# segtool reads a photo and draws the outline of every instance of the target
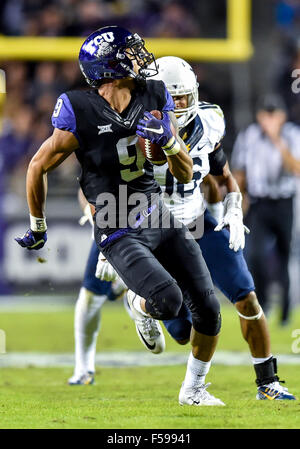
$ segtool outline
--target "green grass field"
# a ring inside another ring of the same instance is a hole
[[[98,366],[95,386],[71,387],[65,383],[72,372],[72,367],[59,367],[40,368],[30,365],[25,368],[1,368],[0,373],[0,428],[7,429],[199,429],[300,429],[300,401],[256,401],[253,366],[235,366],[213,365],[206,381],[212,382],[210,391],[226,403],[226,407],[191,407],[178,405],[178,393],[185,374],[185,365],[110,368]],[[73,307],[66,307],[52,311],[0,310],[0,328],[6,332],[7,344],[7,354],[18,352],[65,353],[73,352]],[[136,335],[134,326],[125,312],[121,303],[106,303],[102,310],[102,328],[99,337],[97,351],[108,353],[115,351],[139,351],[143,354],[144,350]],[[217,351],[247,351],[247,345],[242,339],[234,307],[222,304],[223,326]],[[278,327],[276,312],[271,316],[270,321],[273,354],[292,354],[292,331],[300,327],[300,310],[296,310],[290,325],[284,328]],[[299,371],[300,365],[279,365],[280,378],[285,379],[290,390],[300,399]],[[166,335],[167,351],[180,351],[188,356],[190,348],[178,346]],[[6,357],[3,353],[0,360]]]

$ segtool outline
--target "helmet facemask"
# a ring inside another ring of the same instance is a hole
[[[172,97],[187,95],[187,108],[176,108],[174,111],[178,123],[179,129],[180,129],[186,126],[193,120],[197,113],[198,99],[198,83],[196,83],[194,87],[190,90],[185,87],[174,89],[174,86],[166,86],[168,90]]]
[[[197,114],[198,104],[198,84],[196,76],[191,66],[184,60],[180,58],[172,56],[167,56],[157,59],[158,74],[155,78],[163,81],[167,89],[172,97],[187,95],[187,107],[174,110],[177,119],[179,129],[183,128],[193,120]]]
[[[148,52],[145,46],[145,41],[136,33],[127,38],[126,48],[122,49],[118,53],[116,57],[120,62],[119,64],[128,75],[134,78],[144,80],[148,77],[157,75],[158,71],[155,59],[153,53]],[[138,67],[139,67],[137,75],[133,69],[133,65],[132,61],[136,61]],[[152,64],[151,68],[147,67]],[[128,64],[129,60],[131,62]]]

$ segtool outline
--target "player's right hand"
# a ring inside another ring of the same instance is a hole
[[[144,114],[144,118],[139,120],[137,128],[136,134],[141,137],[149,140],[153,143],[155,143],[162,147],[164,146],[172,139],[173,135],[171,128],[171,121],[168,113],[162,113],[162,120],[158,119],[149,112],[145,110]]]
[[[100,251],[98,258],[98,262],[96,268],[95,277],[101,280],[115,282],[118,278],[118,274],[109,262],[105,258],[101,252]]]
[[[46,231],[42,232],[35,232],[30,229],[28,229],[24,235],[20,238],[15,238],[15,241],[21,246],[30,250],[34,249],[35,250],[41,249],[43,247],[47,240],[47,233]]]

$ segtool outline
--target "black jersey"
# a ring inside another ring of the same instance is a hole
[[[153,176],[153,166],[145,157],[137,145],[138,138],[136,132],[138,120],[143,117],[144,112],[153,110],[168,111],[174,109],[174,104],[162,81],[149,80],[144,87],[138,87],[133,91],[131,100],[127,108],[120,114],[112,109],[107,101],[99,95],[97,90],[79,91],[69,91],[59,97],[52,118],[53,127],[70,131],[76,136],[80,146],[76,151],[76,155],[82,170],[80,178],[80,184],[85,196],[90,203],[98,207],[97,200],[99,194],[108,193],[114,195],[117,202],[126,200],[123,192],[127,191],[127,198],[133,193],[144,193],[149,199],[152,193],[160,193],[160,188]],[[127,186],[122,192],[122,200],[120,196],[120,186]]]

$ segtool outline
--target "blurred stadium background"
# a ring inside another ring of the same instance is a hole
[[[59,298],[74,302],[77,295],[90,246],[91,230],[88,224],[82,228],[78,223],[81,213],[77,199],[78,184],[76,180],[79,168],[75,158],[68,158],[49,178],[47,217],[50,230],[48,245],[38,253],[22,250],[14,241],[14,237],[23,234],[28,226],[28,211],[25,194],[25,179],[28,162],[41,143],[52,131],[50,119],[56,99],[63,91],[85,85],[76,60],[80,44],[91,31],[107,24],[117,24],[139,33],[156,56],[171,55],[181,56],[190,62],[198,75],[200,99],[221,105],[224,111],[227,124],[227,133],[224,139],[224,147],[229,158],[237,132],[254,120],[254,106],[258,97],[265,92],[272,90],[282,94],[288,105],[290,119],[300,125],[300,98],[291,91],[293,69],[300,68],[300,0],[209,0],[163,0],[2,0],[0,4],[0,54],[1,82],[0,86],[2,111],[0,147],[0,304],[6,301],[32,299],[40,301]],[[292,297],[295,304],[300,302],[300,183],[291,256],[290,262]],[[276,301],[276,280],[275,276],[273,293]],[[5,82],[6,78],[6,98],[4,102]]]

